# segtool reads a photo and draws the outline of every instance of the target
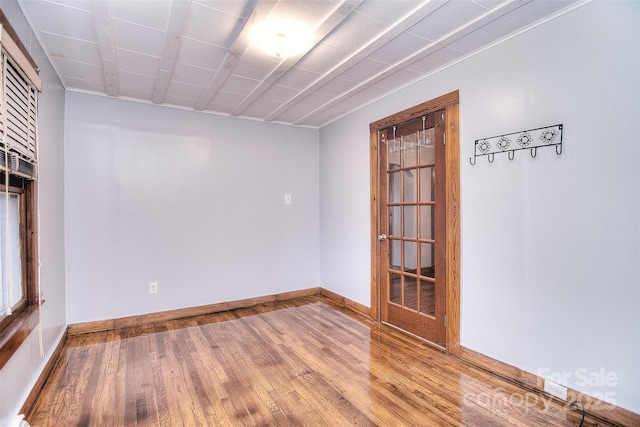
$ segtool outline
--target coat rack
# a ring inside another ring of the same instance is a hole
[[[558,156],[562,153],[562,140],[563,124],[559,124],[529,130],[486,138],[475,140],[474,156],[470,160],[471,165],[475,165],[477,157],[487,156],[489,163],[493,163],[495,154],[506,152],[510,160],[514,159],[516,151],[528,149],[532,157],[535,158],[537,154],[537,149],[541,148],[554,146]]]

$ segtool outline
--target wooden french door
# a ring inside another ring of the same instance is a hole
[[[382,313],[383,320],[444,347],[445,339],[444,315],[445,307],[445,246],[444,190],[446,177],[444,173],[444,132],[443,121],[444,111],[438,111],[383,129],[380,135],[380,151],[382,160],[380,188],[384,190],[379,237],[386,266],[386,271],[382,279],[382,294],[384,298]]]
[[[374,186],[377,194],[372,194],[376,206],[373,215],[377,232],[372,238],[375,274],[374,281],[377,285],[377,299],[380,320],[419,336],[451,351],[450,341],[460,341],[454,334],[447,335],[448,307],[453,309],[458,329],[459,300],[447,302],[450,296],[459,294],[457,282],[449,280],[449,275],[458,276],[459,244],[457,238],[457,204],[448,200],[456,187],[447,180],[458,180],[458,167],[453,167],[453,177],[450,157],[452,150],[447,148],[447,133],[455,133],[455,142],[457,151],[457,93],[455,93],[455,108],[440,105],[436,100],[372,124],[372,140],[378,160]],[[455,218],[451,222],[452,207]],[[454,162],[459,162],[457,155]]]

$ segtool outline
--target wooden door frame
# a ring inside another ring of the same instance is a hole
[[[370,124],[370,173],[371,245],[371,318],[381,321],[381,284],[379,279],[385,271],[381,261],[381,245],[378,238],[381,203],[378,197],[381,168],[379,158],[379,148],[378,131],[393,125],[440,110],[446,110],[446,146],[445,165],[447,177],[446,184],[446,253],[447,265],[445,290],[447,323],[445,349],[451,354],[460,355],[460,258],[461,251],[460,238],[460,156],[459,133],[459,91],[455,91],[384,118]]]

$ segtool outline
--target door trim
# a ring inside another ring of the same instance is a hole
[[[446,157],[445,165],[447,177],[446,182],[446,252],[447,266],[445,290],[447,320],[445,348],[451,354],[460,355],[460,256],[461,252],[460,237],[460,155],[459,132],[459,91],[455,91],[384,118],[370,124],[370,172],[371,248],[371,317],[379,322],[381,318],[381,286],[379,278],[384,274],[381,259],[381,245],[378,239],[380,223],[379,179],[380,169],[378,131],[388,127],[426,114],[444,109],[446,110]]]

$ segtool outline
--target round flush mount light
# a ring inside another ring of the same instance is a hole
[[[291,55],[289,45],[289,41],[286,36],[282,33],[274,33],[264,41],[263,49],[268,53],[278,58],[285,58]]]
[[[307,31],[299,25],[284,23],[269,23],[264,25],[253,33],[253,39],[264,52],[279,59],[283,59],[292,56],[301,52],[307,48],[308,40]]]

